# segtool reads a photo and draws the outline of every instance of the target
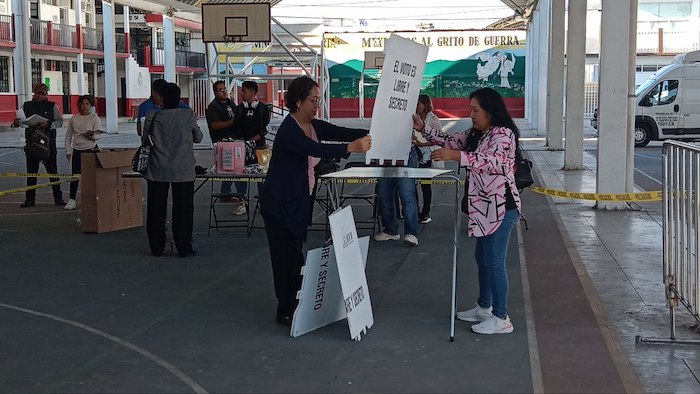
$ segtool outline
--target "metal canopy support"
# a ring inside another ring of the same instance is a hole
[[[291,80],[305,75],[317,80],[321,86],[323,102],[319,114],[322,119],[328,119],[330,112],[330,78],[328,68],[323,55],[323,48],[321,40],[321,53],[306,43],[297,35],[292,32],[275,18],[271,16],[271,22],[273,22],[292,39],[296,41],[292,47],[278,34],[272,33],[273,42],[260,51],[252,51],[249,45],[233,50],[222,49],[213,44],[207,47],[209,52],[208,77],[211,81],[218,79],[224,80],[230,89],[238,85],[238,80],[243,79],[280,81]],[[292,74],[249,74],[253,65],[264,62],[272,57],[285,63],[285,59],[301,69],[303,74],[296,73]],[[243,68],[237,69],[233,65],[244,63]],[[234,90],[234,99],[237,99],[238,88]],[[225,65],[223,73],[221,69],[221,64]],[[283,86],[279,86],[278,90],[284,90]]]

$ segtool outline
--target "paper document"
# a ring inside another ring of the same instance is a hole
[[[26,119],[19,121],[23,125],[30,126],[35,126],[39,124],[44,122],[48,122],[48,119],[45,118],[39,115],[35,114]]]

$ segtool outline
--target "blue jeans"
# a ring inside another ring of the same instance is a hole
[[[395,197],[397,190],[401,201],[404,218],[404,233],[407,234],[417,235],[418,214],[418,210],[416,188],[416,183],[415,179],[405,178],[380,178],[377,185],[380,204],[381,216],[381,224],[385,233],[391,235],[398,235],[397,208],[395,201]],[[416,150],[412,149],[409,156],[408,167],[416,168],[418,163]]]
[[[229,181],[222,181],[221,184],[221,188],[220,190],[221,194],[229,194],[231,193],[232,185],[233,182]]]
[[[476,238],[475,258],[478,266],[479,292],[478,305],[483,308],[493,307],[492,314],[503,320],[507,315],[508,283],[508,278],[505,264],[511,231],[520,218],[517,208],[507,211],[501,224],[495,232],[489,236]]]
[[[246,198],[248,186],[248,182],[234,182],[234,183],[236,187],[237,193],[241,194]]]

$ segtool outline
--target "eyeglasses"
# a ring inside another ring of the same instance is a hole
[[[41,91],[36,91],[38,92],[34,92],[34,94],[39,95],[47,95],[47,92]]]
[[[311,102],[315,105],[319,105],[322,99],[320,98],[322,97],[308,97],[305,99]]]

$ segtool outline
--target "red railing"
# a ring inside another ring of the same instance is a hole
[[[13,17],[10,15],[0,15],[0,41],[14,42],[13,21]]]

